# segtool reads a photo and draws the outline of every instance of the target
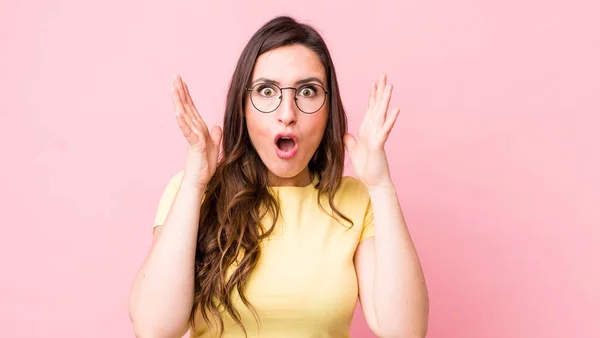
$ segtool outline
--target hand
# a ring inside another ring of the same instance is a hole
[[[219,154],[222,135],[221,127],[213,126],[209,132],[207,127],[197,110],[194,104],[186,84],[179,75],[175,75],[172,90],[172,100],[174,105],[176,120],[183,134],[189,145],[184,172],[184,178],[193,182],[201,186],[206,186],[215,172]]]
[[[344,143],[351,159],[355,174],[368,188],[384,185],[391,184],[388,162],[384,149],[384,145],[400,111],[398,108],[394,108],[388,115],[388,109],[392,91],[392,85],[386,84],[386,75],[382,74],[378,81],[371,84],[370,90],[369,105],[363,121],[359,129],[358,138],[356,138],[351,134],[344,135]]]

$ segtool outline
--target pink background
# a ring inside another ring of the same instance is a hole
[[[596,19],[600,8],[591,1],[562,2],[554,1],[414,1],[390,2],[370,0],[350,5],[311,1],[184,2],[114,1],[2,1],[0,8],[0,145],[1,154],[0,193],[2,228],[0,239],[0,337],[133,337],[127,313],[127,299],[132,278],[149,248],[154,211],[167,179],[182,167],[185,144],[176,126],[169,94],[172,73],[183,74],[208,124],[221,123],[225,92],[235,63],[247,39],[263,22],[278,14],[290,14],[315,25],[325,36],[336,64],[352,132],[357,129],[366,106],[369,82],[384,70],[395,87],[392,103],[403,110],[388,143],[394,180],[427,277],[431,301],[429,337],[600,337],[600,217],[597,212],[600,195],[599,125],[600,25]],[[372,337],[359,311],[352,329],[354,337]]]

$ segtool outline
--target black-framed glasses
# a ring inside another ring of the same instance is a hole
[[[257,83],[251,88],[246,88],[246,90],[251,92],[251,101],[254,107],[261,112],[265,113],[269,113],[274,111],[278,108],[282,101],[282,91],[286,89],[290,89],[295,91],[294,100],[298,108],[305,114],[311,114],[316,112],[322,108],[326,101],[326,97],[330,92],[325,90],[323,86],[313,83],[304,84],[298,87],[280,87],[271,83]]]

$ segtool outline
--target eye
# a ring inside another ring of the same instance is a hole
[[[277,90],[271,85],[265,84],[257,86],[257,90],[258,94],[264,97],[269,98],[274,96],[275,94],[276,96]]]
[[[308,98],[316,96],[319,92],[318,87],[314,85],[306,85],[298,89],[298,95],[302,97]]]

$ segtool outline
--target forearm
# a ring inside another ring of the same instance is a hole
[[[428,297],[426,285],[418,256],[406,225],[396,193],[395,186],[391,183],[385,186],[369,188],[369,193],[371,198],[376,232],[375,245],[374,306],[380,332],[386,337],[424,337],[427,331],[428,313]]]
[[[132,289],[130,300],[130,316],[133,323],[134,329],[139,336],[144,337],[146,332],[151,332],[153,336],[167,337],[183,335],[187,329],[194,296],[194,268],[200,206],[205,189],[193,184],[188,184],[184,178],[171,207],[168,216],[146,259],[136,277]]]

